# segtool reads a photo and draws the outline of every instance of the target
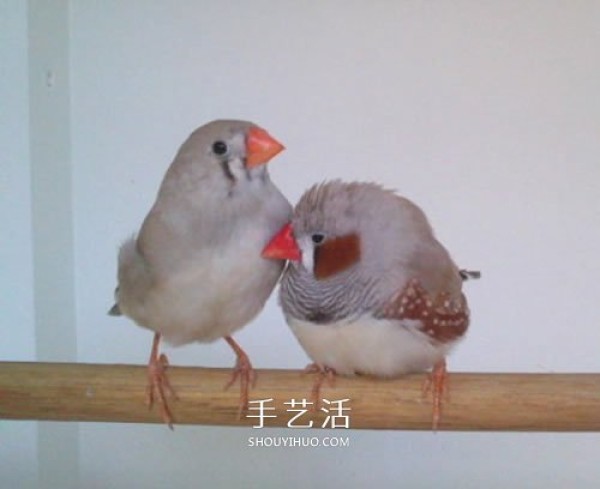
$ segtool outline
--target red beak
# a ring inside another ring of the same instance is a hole
[[[263,250],[261,255],[264,258],[286,260],[292,260],[297,261],[301,259],[301,252],[293,235],[293,229],[291,223],[288,223],[273,237]]]
[[[246,164],[247,168],[253,168],[265,164],[284,149],[284,146],[267,133],[264,129],[257,127],[253,127],[247,132],[246,139],[246,149],[247,153],[246,158]]]

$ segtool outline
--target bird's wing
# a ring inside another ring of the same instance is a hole
[[[117,302],[110,311],[109,314],[116,315],[127,312],[143,303],[147,293],[153,282],[152,274],[148,264],[137,248],[136,240],[133,236],[121,246],[119,253],[119,263],[118,272],[119,284],[116,292]]]
[[[462,293],[457,297],[452,297],[447,293],[429,294],[417,279],[413,279],[408,282],[405,287],[386,304],[378,316],[385,319],[404,320],[418,320],[418,329],[436,342],[445,343],[456,340],[465,334],[469,324],[469,311],[466,299]]]

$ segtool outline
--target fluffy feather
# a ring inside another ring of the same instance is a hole
[[[282,270],[283,261],[263,260],[259,254],[270,236],[290,218],[291,207],[285,198],[271,182],[264,166],[248,171],[243,169],[245,131],[254,125],[241,121],[216,121],[195,131],[182,146],[166,174],[154,205],[143,224],[138,237],[129,239],[121,248],[119,256],[118,308],[141,326],[162,334],[167,341],[177,345],[194,341],[209,342],[230,334],[245,325],[260,311],[271,292]],[[224,174],[218,156],[210,154],[212,143],[223,140],[229,144],[228,166],[237,179],[232,183]]]
[[[288,323],[304,350],[323,372],[332,371],[343,374],[364,373],[387,377],[405,373],[434,369],[434,428],[439,420],[445,375],[445,356],[466,333],[469,323],[469,311],[462,289],[463,280],[478,274],[459,270],[447,251],[436,238],[424,212],[411,201],[372,183],[345,183],[337,180],[313,186],[303,195],[295,208],[291,224],[296,245],[301,251],[301,258],[291,262],[283,276],[280,291],[280,302]],[[318,392],[321,380],[316,382],[314,392]]]
[[[213,122],[199,128],[184,142],[166,173],[153,206],[143,223],[138,236],[127,240],[120,249],[116,298],[117,302],[110,312],[129,316],[139,325],[155,332],[148,369],[150,405],[157,396],[163,418],[171,427],[173,419],[164,394],[173,391],[164,372],[168,363],[165,356],[159,354],[159,343],[162,338],[175,345],[193,342],[210,342],[224,337],[236,353],[237,361],[232,381],[239,377],[241,384],[240,411],[247,406],[249,386],[253,378],[252,366],[247,356],[230,335],[253,319],[263,307],[281,273],[284,264],[283,260],[266,260],[259,256],[268,239],[290,218],[291,206],[270,180],[265,163],[284,147],[251,122],[224,120]]]

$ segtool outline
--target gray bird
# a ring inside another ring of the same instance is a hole
[[[469,324],[469,310],[462,289],[463,280],[477,277],[478,273],[459,269],[435,236],[423,211],[410,201],[375,184],[334,181],[313,186],[303,195],[295,208],[293,218],[272,240],[263,252],[263,257],[291,260],[281,280],[280,303],[289,326],[321,375],[312,391],[317,396],[326,372],[346,375],[363,374],[385,377],[433,369],[426,388],[433,389],[433,424],[436,428],[440,418],[446,375],[445,357],[466,332]]]
[[[247,407],[249,386],[254,382],[254,372],[248,357],[231,336],[256,316],[261,310],[279,278],[284,265],[284,260],[267,260],[261,257],[261,251],[272,235],[290,219],[292,209],[289,203],[271,181],[265,163],[285,148],[263,129],[249,122],[232,120],[217,120],[196,129],[182,145],[164,177],[155,202],[136,237],[129,239],[121,246],[118,259],[118,286],[115,293],[116,303],[109,313],[116,315],[124,314],[141,326],[155,332],[148,368],[148,401],[150,406],[157,397],[162,418],[172,427],[173,417],[167,402],[166,393],[176,397],[165,373],[168,362],[165,355],[158,355],[161,337],[175,346],[194,342],[212,342],[222,337],[231,345],[238,359],[229,387],[239,376],[241,385],[240,411]]]

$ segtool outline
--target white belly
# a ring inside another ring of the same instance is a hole
[[[210,342],[231,334],[241,328],[255,317],[263,307],[279,277],[282,267],[280,262],[262,259],[255,250],[226,250],[220,254],[209,258],[201,256],[197,261],[189,263],[189,268],[176,274],[159,284],[150,291],[142,306],[132,316],[141,325],[162,334],[165,340],[175,346],[195,341],[202,342]]]
[[[288,317],[288,323],[307,354],[318,365],[333,368],[339,374],[348,375],[359,373],[381,376],[395,376],[401,374],[426,370],[445,357],[452,345],[433,345],[425,335],[416,329],[417,321],[380,320],[365,316],[352,321],[342,321],[330,324],[315,324]]]

